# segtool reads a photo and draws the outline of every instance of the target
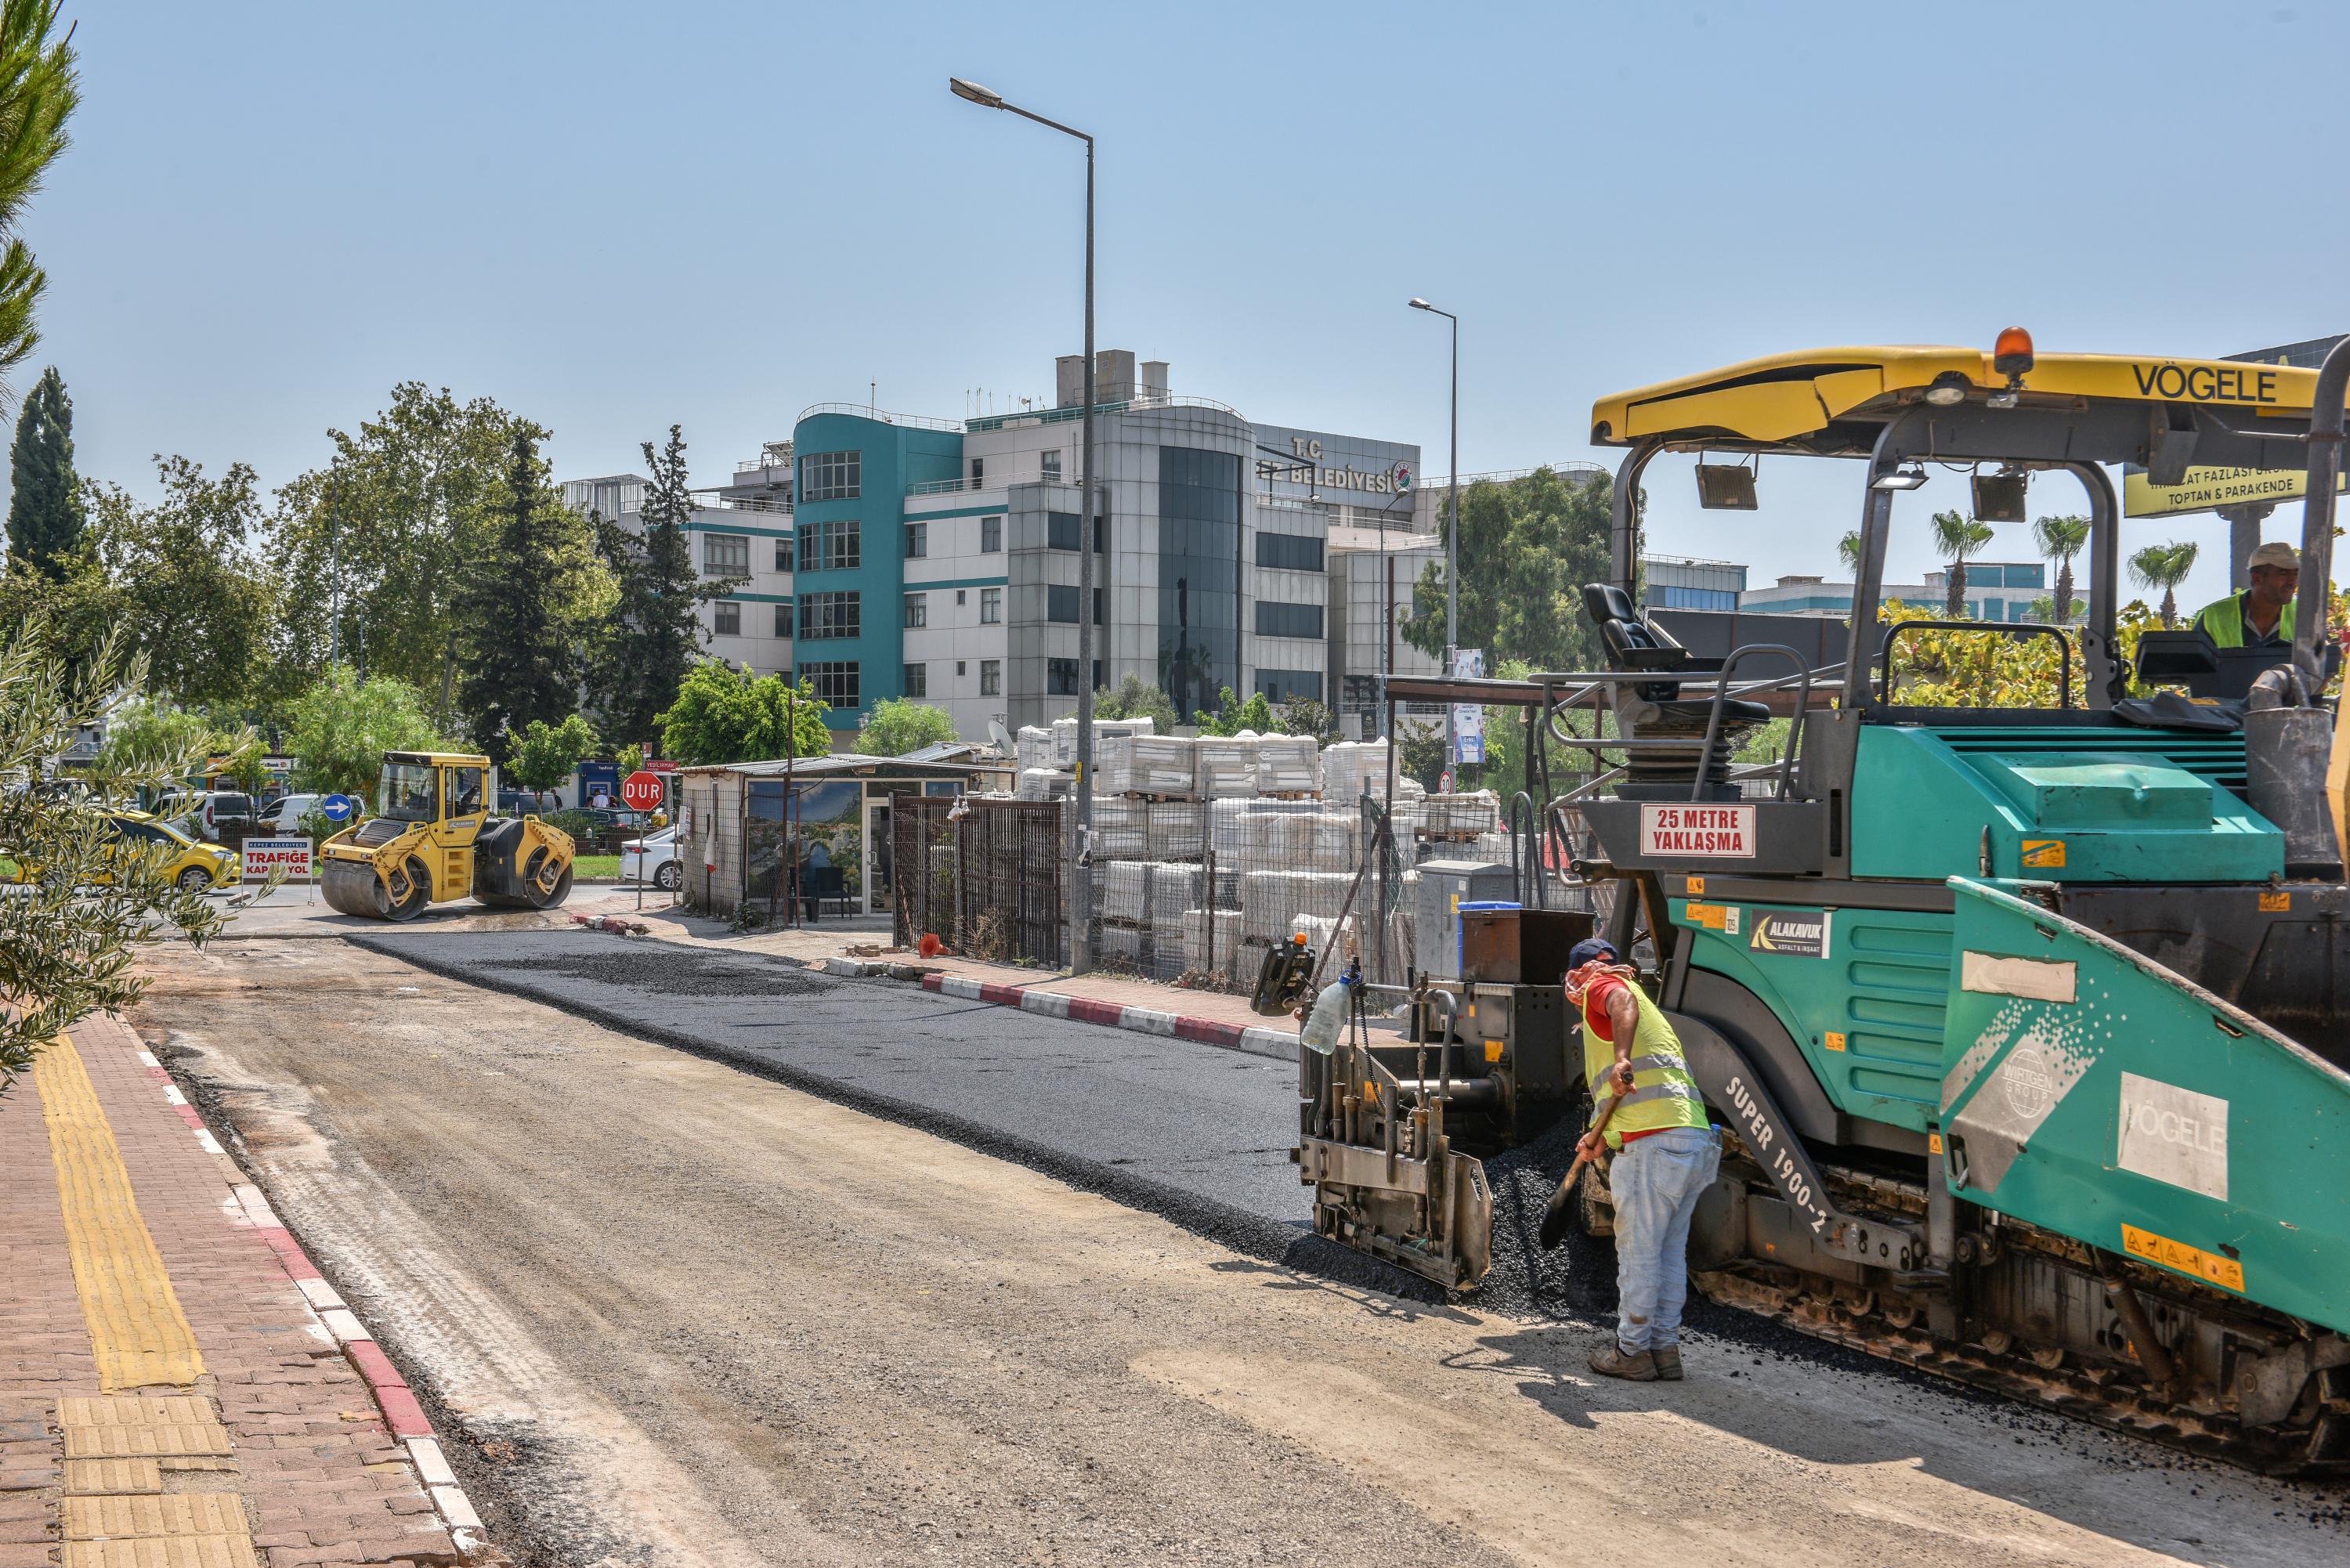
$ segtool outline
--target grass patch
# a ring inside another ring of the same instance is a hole
[[[620,857],[617,854],[606,855],[579,855],[574,858],[574,878],[605,877],[613,878],[619,877]]]

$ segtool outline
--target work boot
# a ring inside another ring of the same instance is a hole
[[[1605,1376],[1630,1381],[1654,1381],[1659,1377],[1659,1367],[1650,1352],[1645,1350],[1628,1355],[1616,1342],[1612,1341],[1592,1351],[1587,1359],[1591,1369]]]
[[[1680,1381],[1685,1379],[1679,1349],[1677,1345],[1653,1346],[1650,1353],[1659,1380]]]

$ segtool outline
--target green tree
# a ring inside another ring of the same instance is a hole
[[[593,726],[582,716],[574,712],[555,726],[533,718],[518,734],[508,736],[511,751],[504,774],[515,784],[537,794],[558,788],[577,768],[581,760],[597,748],[598,739]]]
[[[361,680],[350,665],[335,664],[290,706],[287,747],[296,763],[292,783],[296,790],[342,793],[371,801],[385,751],[453,751],[432,719],[414,688],[395,677],[378,675]]]
[[[4,1094],[52,1039],[95,1012],[127,1010],[149,983],[130,972],[138,948],[162,940],[169,925],[199,945],[221,930],[225,914],[199,893],[182,893],[165,878],[163,846],[127,850],[112,835],[103,803],[40,784],[53,758],[71,745],[79,731],[98,722],[119,691],[144,685],[146,672],[120,638],[109,642],[78,673],[68,668],[36,619],[10,630],[0,646],[0,777],[34,782],[0,791],[0,867],[13,883],[0,924],[0,1089]],[[160,786],[202,762],[202,744],[151,755],[126,784]]]
[[[1202,711],[1198,717],[1200,732],[1206,735],[1232,736],[1245,729],[1260,734],[1276,732],[1275,721],[1269,700],[1260,691],[1243,703],[1229,685],[1220,687],[1220,710],[1212,714]]]
[[[1138,675],[1128,672],[1115,690],[1102,687],[1096,693],[1095,712],[1097,719],[1116,719],[1151,718],[1157,733],[1170,734],[1180,721],[1171,696],[1160,688],[1145,681]]]
[[[1945,608],[1950,619],[1965,618],[1966,560],[1990,544],[1996,535],[1992,527],[1953,510],[1933,514],[1932,530],[1936,549],[1949,562]]]
[[[112,591],[114,608],[148,659],[155,692],[185,705],[243,707],[265,692],[283,672],[273,653],[278,600],[277,576],[265,550],[264,522],[253,469],[235,462],[216,481],[184,456],[155,459],[164,495],[151,507],[114,483],[85,487],[94,540]]]
[[[1399,718],[1395,730],[1399,774],[1414,779],[1430,792],[1438,788],[1445,764],[1445,732],[1441,722]]]
[[[822,720],[829,706],[815,697],[811,682],[803,680],[795,692],[780,675],[754,676],[718,659],[702,659],[691,667],[670,705],[657,716],[665,755],[687,765],[781,759],[785,756],[820,756],[830,752],[830,732]]]
[[[2129,557],[2128,569],[2131,578],[2143,587],[2161,589],[2160,618],[2165,628],[2176,627],[2176,588],[2189,576],[2200,547],[2191,541],[2147,545]]]
[[[69,25],[63,38],[51,38],[61,6],[57,0],[7,0],[0,7],[0,234],[10,236],[0,254],[0,375],[22,365],[40,340],[34,317],[47,277],[22,240],[14,235],[25,209],[50,165],[69,143],[64,127],[79,101]]]
[[[23,404],[11,452],[12,490],[6,524],[9,554],[51,579],[62,579],[60,557],[72,550],[84,533],[85,514],[74,465],[71,401],[56,368],[47,368]]]
[[[2042,516],[2033,524],[2034,545],[2044,559],[2056,563],[2058,568],[2052,599],[2053,621],[2061,625],[2072,619],[2074,588],[2073,559],[2087,546],[2091,529],[2090,519],[2076,515]]]
[[[1860,569],[1862,551],[1862,535],[1860,530],[1853,530],[1846,533],[1839,541],[1838,549],[1840,561],[1845,570],[1857,577]]]
[[[592,615],[608,615],[612,598],[609,574],[597,554],[587,520],[567,506],[551,485],[529,430],[514,428],[494,528],[488,529],[456,595],[454,612],[462,632],[458,694],[476,746],[486,753],[534,724],[557,723],[578,707],[583,652]]]
[[[1336,717],[1326,705],[1317,700],[1301,695],[1284,700],[1274,711],[1274,723],[1278,732],[1284,734],[1313,736],[1321,746],[1335,743],[1341,738]]]
[[[459,665],[478,645],[462,618],[461,600],[476,587],[475,569],[494,569],[496,538],[509,514],[509,472],[516,436],[543,443],[549,432],[485,397],[460,404],[450,390],[410,380],[392,389],[390,405],[353,431],[328,431],[335,452],[327,467],[302,474],[278,492],[275,552],[285,564],[286,601],[302,611],[288,617],[283,659],[305,674],[322,671],[335,651],[367,674],[397,677],[423,694],[437,724],[457,729]]]
[[[1585,583],[1607,580],[1610,568],[1611,484],[1605,477],[1584,482],[1544,467],[1513,481],[1472,483],[1461,494],[1460,558],[1463,564],[1459,618],[1460,647],[1485,649],[1488,669],[1515,659],[1536,670],[1586,670],[1600,654],[1596,635],[1581,612],[1581,588]],[[1406,640],[1422,651],[1440,658],[1445,645],[1445,572],[1440,559],[1428,564],[1413,591],[1411,614],[1401,628]]]
[[[869,708],[857,742],[858,752],[875,756],[899,756],[923,747],[961,739],[951,717],[943,710],[909,698],[879,700]]]
[[[153,775],[156,769],[187,756],[200,763],[222,749],[213,725],[204,714],[163,700],[138,697],[122,701],[107,715],[102,743],[85,774],[100,798],[113,804],[132,801],[137,782]],[[174,784],[184,782],[184,773],[172,777]]]
[[[704,643],[699,607],[734,590],[741,578],[703,580],[694,567],[687,528],[692,510],[681,426],[671,425],[667,442],[658,454],[650,441],[641,448],[652,476],[640,506],[639,531],[630,531],[614,520],[598,520],[598,545],[617,585],[617,602],[608,634],[589,669],[592,701],[608,735],[634,739],[651,735],[663,708],[681,694]]]

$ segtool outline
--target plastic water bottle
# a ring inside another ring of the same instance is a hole
[[[1331,1055],[1345,1027],[1350,1008],[1351,981],[1343,976],[1326,987],[1319,995],[1301,1033],[1301,1041],[1309,1050],[1326,1056]]]

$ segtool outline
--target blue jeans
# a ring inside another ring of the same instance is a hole
[[[1692,1214],[1701,1193],[1717,1179],[1721,1158],[1721,1137],[1713,1128],[1679,1127],[1658,1132],[1627,1143],[1615,1157],[1607,1177],[1613,1198],[1619,1279],[1619,1346],[1627,1355],[1676,1345],[1687,1292],[1687,1249]]]

